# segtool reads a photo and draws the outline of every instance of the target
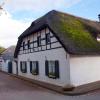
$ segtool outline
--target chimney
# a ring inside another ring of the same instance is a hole
[[[98,15],[99,21],[100,23],[100,14]]]

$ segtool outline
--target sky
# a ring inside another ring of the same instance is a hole
[[[6,48],[12,45],[16,45],[18,38],[23,32],[27,28],[30,26],[31,22],[47,13],[48,12],[52,10],[56,10],[71,14],[85,18],[98,21],[98,14],[100,14],[100,0],[4,0],[0,0],[0,4],[1,6],[3,2],[5,2],[3,6],[4,10],[5,11],[1,11],[0,9],[0,46],[2,46]]]

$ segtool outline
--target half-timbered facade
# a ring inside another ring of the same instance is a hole
[[[18,66],[18,75],[37,81],[38,81],[38,83],[43,85],[43,83],[44,83],[46,87],[52,85],[65,88],[70,88],[93,82],[100,80],[100,78],[96,76],[100,76],[100,74],[98,71],[100,63],[100,42],[98,42],[98,38],[100,31],[100,23],[98,22],[88,20],[71,15],[56,11],[53,10],[42,17],[32,22],[31,26],[27,29],[19,36],[18,41],[15,52],[15,58],[17,58]],[[50,85],[46,86],[46,83]]]
[[[44,51],[49,50],[55,49],[62,48],[62,46],[56,38],[52,32],[49,32],[51,31],[47,28],[45,28],[42,30],[37,32],[30,35],[23,39],[22,43],[21,44],[19,55],[33,53]]]
[[[19,75],[25,76],[29,78],[36,79],[38,79],[40,81],[47,82],[52,84],[56,84],[60,86],[64,86],[67,82],[69,85],[69,77],[68,59],[69,59],[68,57],[69,55],[67,54],[62,46],[58,40],[55,36],[48,28],[45,28],[40,31],[37,31],[37,32],[30,35],[26,37],[22,40],[21,46],[19,50],[18,59],[18,64],[19,68],[18,69]],[[64,77],[63,73],[67,74]],[[62,70],[61,72],[59,71]],[[68,72],[66,72],[67,70]],[[64,67],[61,67],[62,66]]]

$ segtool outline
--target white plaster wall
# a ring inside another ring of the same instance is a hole
[[[44,51],[33,53],[26,54],[20,55],[18,57],[18,67],[19,75],[33,79],[34,79],[46,82],[53,84],[59,85],[60,86],[64,86],[68,84],[70,84],[70,76],[69,71],[70,73],[69,68],[69,56],[68,54],[66,58],[66,53],[63,48],[58,48],[60,49],[56,49]],[[45,75],[45,60],[59,60],[60,72],[60,78],[58,79],[53,79],[49,78],[46,76]],[[30,68],[28,60],[37,61],[39,61],[39,75],[37,76],[31,75],[30,70]],[[26,73],[21,73],[20,68],[20,61],[27,61],[28,66],[27,67],[28,72]]]
[[[13,74],[17,74],[17,66],[15,62],[13,60],[12,65],[12,70]]]
[[[2,71],[8,72],[8,64],[9,60],[4,61],[3,59],[2,64]]]
[[[100,81],[100,56],[91,56],[87,57],[71,57],[70,60],[70,67],[71,79],[71,83],[75,86],[77,86],[93,82],[98,81]]]
[[[8,72],[8,62],[11,60],[5,60],[7,61],[2,60],[2,69],[0,70],[7,72]],[[16,74],[16,67],[17,67],[15,62],[13,60],[12,62],[12,73],[15,74]]]
[[[42,50],[45,50],[43,51],[36,52],[32,53],[29,53],[30,50],[24,50],[23,52],[21,47],[20,49],[21,51],[19,52],[18,59],[18,69],[19,75],[33,79],[34,79],[46,82],[53,84],[55,84],[61,86],[69,85],[70,83],[70,73],[69,69],[70,71],[69,64],[69,56],[65,51],[62,46],[57,39],[52,32],[48,31],[50,30],[46,28],[46,31],[45,29],[40,32],[35,33],[23,39],[23,40],[26,44],[28,40],[32,41],[36,41],[37,40],[37,36],[40,35],[41,32],[41,38],[45,38],[45,32],[48,33],[50,32],[50,36],[52,37],[51,40],[52,44],[51,44],[51,48],[55,48],[56,49],[46,50],[46,45],[45,40],[42,40],[42,45],[45,45],[43,46],[42,46]],[[46,76],[45,75],[45,61],[47,60],[59,60],[60,68],[60,78],[58,79],[53,79],[49,78]],[[33,61],[39,61],[39,75],[37,76],[31,75],[30,70],[30,68],[28,60]],[[28,72],[26,73],[21,73],[20,68],[20,61],[27,61],[28,66],[27,67]],[[47,49],[50,49],[50,43],[48,46],[47,44]],[[39,49],[41,49],[41,47],[37,47],[39,48],[34,48],[38,50]],[[37,46],[37,43],[35,43],[34,46]],[[26,54],[22,54],[25,52],[26,52]],[[61,48],[56,48],[59,47]]]

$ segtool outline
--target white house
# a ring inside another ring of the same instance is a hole
[[[44,84],[49,84],[48,87],[52,85],[53,86],[57,86],[63,88],[69,88],[78,86],[98,81],[100,80],[100,69],[100,43],[97,41],[98,35],[100,32],[100,23],[95,21],[92,21],[78,17],[64,13],[53,10],[48,13],[40,18],[32,22],[31,26],[27,29],[19,36],[18,41],[15,52],[15,56],[18,60],[18,75],[34,80],[38,82],[43,85]]]
[[[0,58],[0,70],[4,71],[5,72],[16,74],[16,71],[15,73],[16,69],[13,69],[16,67],[16,62],[14,60],[14,56],[15,46],[11,46],[9,47],[8,47],[5,51],[1,53]],[[14,68],[13,67],[14,65]]]
[[[0,71],[2,68],[2,58],[0,54]]]

